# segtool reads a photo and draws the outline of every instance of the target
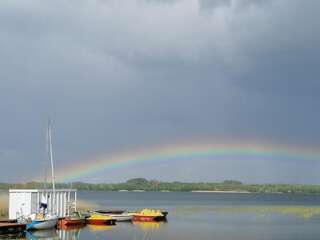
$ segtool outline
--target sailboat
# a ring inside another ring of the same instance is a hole
[[[49,120],[48,124],[47,135],[48,151],[51,167],[52,189],[53,204],[51,213],[47,213],[46,211],[47,207],[48,195],[44,194],[42,197],[40,207],[43,211],[42,213],[38,213],[30,215],[31,222],[27,224],[26,228],[28,229],[26,230],[33,229],[40,230],[54,228],[57,224],[58,220],[58,216],[54,213],[55,207],[55,185],[54,170],[53,159],[52,146],[51,125]]]

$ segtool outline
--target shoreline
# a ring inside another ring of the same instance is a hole
[[[251,194],[252,192],[247,191],[243,191],[229,190],[231,191],[227,190],[193,190],[195,191],[191,191],[189,192],[200,193],[236,193],[247,194]]]
[[[320,195],[320,193],[316,192],[289,192],[269,191],[257,192],[253,191],[237,190],[191,190],[187,191],[161,190],[146,190],[138,189],[128,190],[124,189],[118,190],[112,190],[92,189],[80,189],[82,188],[76,190],[79,192],[80,191],[86,191],[91,192],[89,191],[106,192],[115,192],[124,193],[128,192],[135,193],[215,193],[246,194],[278,194],[299,195]],[[4,194],[2,195],[8,197],[9,189],[0,189],[0,194]],[[1,206],[1,202],[0,200],[0,204]]]

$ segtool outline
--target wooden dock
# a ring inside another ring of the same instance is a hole
[[[8,222],[2,221],[0,223],[0,233],[14,233],[21,232],[25,230],[26,230],[26,224],[21,224],[14,222],[6,221]]]

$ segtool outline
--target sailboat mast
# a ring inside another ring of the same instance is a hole
[[[48,122],[48,139],[49,155],[51,166],[52,183],[53,197],[55,194],[55,185],[54,168],[53,159],[52,142],[52,137],[51,128],[50,119]]]

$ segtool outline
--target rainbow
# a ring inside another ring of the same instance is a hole
[[[300,148],[292,146],[285,146],[268,144],[248,143],[229,143],[193,143],[165,145],[158,146],[146,149],[141,149],[113,154],[87,160],[76,163],[76,165],[66,166],[62,169],[58,169],[56,172],[56,179],[61,182],[77,181],[82,177],[88,176],[110,170],[128,167],[133,165],[162,162],[182,161],[200,159],[245,159],[243,158],[256,160],[261,159],[268,159],[279,160],[283,159],[298,160],[320,160],[320,152],[311,148]]]

